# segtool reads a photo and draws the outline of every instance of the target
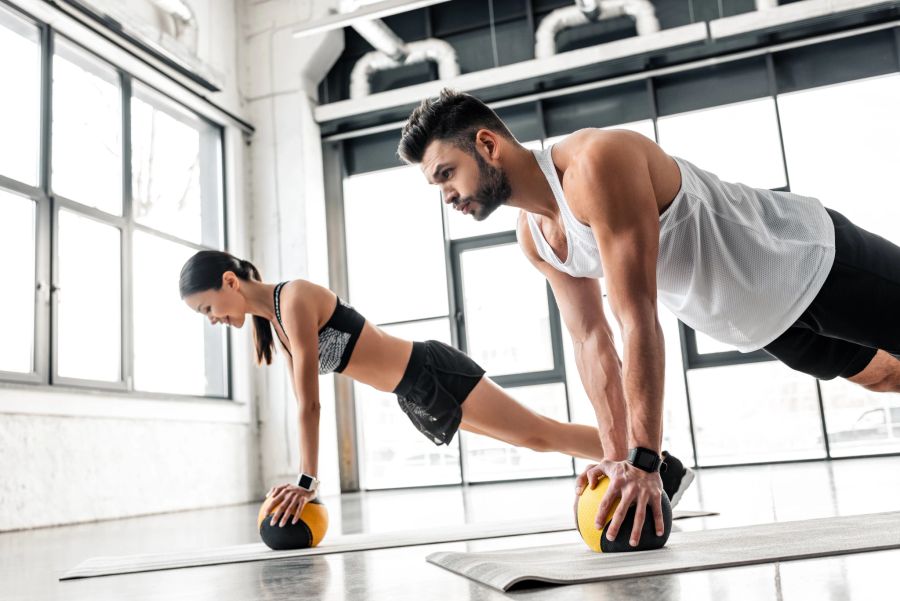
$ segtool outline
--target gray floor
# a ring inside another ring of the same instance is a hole
[[[900,599],[896,577],[900,550],[593,584],[527,590],[503,595],[424,562],[425,555],[436,550],[488,550],[578,541],[575,532],[549,534],[219,566],[59,582],[58,575],[87,557],[190,549],[255,542],[255,506],[241,506],[0,535],[0,600],[14,600],[213,599],[225,601],[317,599],[340,600],[481,600],[506,598],[615,600],[648,599],[702,601],[740,599],[807,600]],[[896,510],[900,509],[900,457],[705,470],[680,507],[718,510],[722,515],[677,522],[678,529],[689,530]],[[537,519],[566,512],[572,503],[572,479],[358,494],[324,499],[332,516],[331,533],[376,532],[430,525]]]

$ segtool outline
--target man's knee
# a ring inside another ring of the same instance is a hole
[[[866,367],[857,374],[846,379],[874,392],[900,392],[900,359],[880,349]]]

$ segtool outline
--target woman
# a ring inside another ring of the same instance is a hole
[[[222,251],[200,251],[185,263],[180,276],[180,295],[189,307],[206,316],[211,322],[241,328],[248,313],[253,316],[257,363],[271,364],[274,345],[273,328],[283,348],[299,408],[299,432],[303,470],[297,484],[284,484],[269,491],[281,505],[271,521],[284,526],[291,515],[295,524],[305,503],[314,498],[317,484],[319,407],[318,374],[337,372],[382,391],[396,393],[400,406],[416,427],[436,444],[449,444],[458,428],[538,451],[555,451],[592,460],[602,460],[603,452],[596,427],[559,422],[534,412],[514,400],[485,375],[485,371],[464,353],[437,341],[411,342],[388,334],[365,319],[330,290],[301,279],[275,284],[264,283],[254,265]],[[663,485],[674,505],[692,478],[677,459],[667,454]]]

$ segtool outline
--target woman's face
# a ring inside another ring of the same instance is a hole
[[[223,323],[240,329],[244,323],[246,314],[246,302],[240,291],[240,279],[232,272],[226,272],[223,276],[223,286],[218,290],[207,290],[190,295],[184,298],[184,302],[192,309],[206,316],[212,325]]]

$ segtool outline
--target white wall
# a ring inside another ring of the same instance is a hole
[[[258,437],[249,332],[234,332],[232,380],[235,402],[178,398],[166,399],[0,383],[0,531],[246,502],[262,498]],[[198,57],[219,75],[223,90],[209,98],[247,120],[237,85],[239,0],[191,0],[199,21]],[[248,253],[251,210],[246,204],[248,190],[246,145],[240,130],[226,123],[226,158],[229,228],[229,241],[237,254]],[[25,10],[72,35],[85,29],[49,5],[38,0],[14,0]],[[125,69],[146,68],[88,31],[77,40]],[[130,0],[119,8],[132,11],[133,17],[149,19],[155,9],[147,7],[149,0]],[[147,73],[143,74],[153,85],[173,83]]]
[[[250,148],[251,162],[249,173],[253,207],[252,254],[266,282],[303,277],[327,287],[328,275],[320,131],[312,116],[317,84],[343,50],[342,31],[294,40],[291,30],[312,18],[324,16],[336,1],[272,0],[242,2],[240,90],[256,131]],[[260,448],[263,480],[266,486],[294,480],[300,467],[296,406],[285,366],[280,356],[264,373],[259,384]],[[338,494],[339,486],[333,376],[320,377],[321,416],[319,470],[323,495]]]

